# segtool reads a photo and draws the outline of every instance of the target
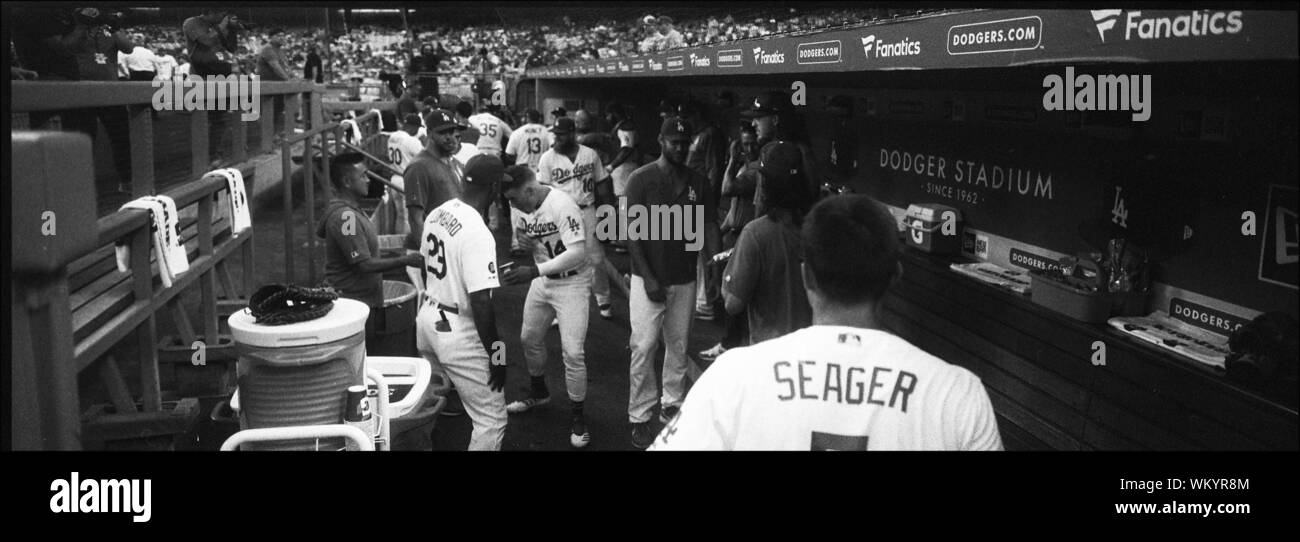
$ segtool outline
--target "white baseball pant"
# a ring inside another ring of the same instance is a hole
[[[452,381],[473,424],[469,447],[469,451],[497,451],[501,449],[507,421],[503,389],[494,393],[489,386],[489,357],[482,344],[472,319],[444,312],[451,331],[437,331],[436,325],[442,318],[435,303],[422,305],[416,319],[417,348],[421,355],[431,363],[433,371],[445,373]]]
[[[533,377],[544,376],[547,359],[545,336],[554,318],[558,317],[567,392],[571,401],[585,401],[587,385],[587,372],[585,364],[584,346],[589,320],[588,299],[593,270],[589,267],[576,275],[559,279],[539,277],[532,280],[524,305],[520,338],[529,373]]]
[[[648,299],[643,278],[634,274],[631,278],[629,317],[631,325],[630,347],[631,351],[630,364],[629,419],[633,424],[650,421],[652,408],[659,396],[652,358],[662,332],[665,349],[663,368],[663,407],[680,406],[685,394],[684,378],[689,361],[686,356],[686,349],[693,317],[692,313],[695,295],[695,283],[665,286],[666,303],[655,303]]]

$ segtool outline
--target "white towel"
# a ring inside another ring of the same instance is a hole
[[[355,145],[360,145],[362,138],[361,132],[355,121],[351,119],[344,119],[341,123],[344,129],[348,130],[347,136],[345,138],[346,141]]]
[[[230,212],[229,216],[232,224],[232,236],[237,237],[244,231],[251,227],[251,219],[248,201],[242,174],[238,169],[230,168],[225,168],[212,171],[208,175],[220,175],[227,180],[229,194],[228,198]]]
[[[142,209],[150,212],[152,222],[151,227],[153,238],[152,242],[159,267],[159,275],[164,288],[171,288],[174,278],[188,270],[188,260],[183,244],[177,232],[178,216],[174,200],[167,196],[147,196],[127,203],[120,209]],[[130,247],[120,242],[115,246],[116,258],[119,271],[124,272],[130,270]]]
[[[381,111],[377,109],[371,109],[369,112],[375,113],[378,119],[379,130],[383,132],[386,128],[383,118],[384,118]]]

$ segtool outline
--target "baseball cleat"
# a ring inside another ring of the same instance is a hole
[[[661,409],[659,419],[661,423],[667,424],[672,421],[672,419],[676,417],[679,411],[679,406],[669,406]]]
[[[582,448],[589,444],[591,437],[584,420],[579,417],[573,420],[570,438],[571,445],[575,448]]]
[[[712,348],[699,352],[699,357],[704,361],[711,362],[715,360],[723,353],[727,350],[721,343],[719,343]]]
[[[641,449],[648,448],[653,442],[657,435],[653,430],[649,421],[640,423],[633,423],[631,433],[631,441],[634,447]]]
[[[696,308],[694,315],[694,318],[699,320],[706,321],[715,321],[715,314],[711,309],[707,310],[701,310],[700,308]]]
[[[533,408],[543,406],[550,402],[550,397],[538,398],[530,398],[519,400],[509,403],[506,408],[507,412],[512,414],[525,412]]]
[[[606,319],[613,319],[612,305],[610,303],[606,303],[598,306],[599,312],[601,316]]]

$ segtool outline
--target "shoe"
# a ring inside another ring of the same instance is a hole
[[[550,396],[541,398],[528,398],[509,403],[506,407],[507,412],[512,414],[525,412],[533,408],[543,406],[550,402]]]
[[[728,349],[724,347],[719,342],[717,345],[707,350],[699,352],[700,359],[707,362],[713,362],[723,353]]]
[[[651,423],[649,421],[645,422],[632,424],[631,439],[633,446],[639,449],[646,449],[653,443],[657,435],[651,427]]]
[[[705,321],[715,321],[715,314],[712,310],[704,311],[697,308],[694,314],[695,319]]]
[[[669,406],[661,409],[659,419],[661,423],[666,424],[670,423],[677,415],[679,411],[679,406]]]
[[[570,443],[575,448],[584,448],[590,443],[591,437],[584,419],[580,417],[575,417],[572,423],[572,427],[570,437]]]
[[[551,327],[558,327],[559,323],[558,322],[558,317],[552,320],[554,321],[551,323]]]
[[[599,312],[602,318],[609,319],[613,319],[612,305],[608,303],[598,305]]]

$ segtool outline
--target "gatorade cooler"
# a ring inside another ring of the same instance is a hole
[[[417,291],[414,285],[405,282],[386,280],[383,282],[384,298],[383,304],[384,324],[383,329],[379,330],[377,343],[367,345],[367,352],[373,356],[416,356],[415,327],[415,320],[417,313]]]
[[[938,254],[953,254],[960,250],[961,231],[964,225],[960,210],[949,206],[938,204],[911,204],[908,208],[903,220],[907,237],[906,241],[908,245],[923,251]],[[948,216],[951,216],[955,227],[949,232],[945,232],[943,227]]]
[[[328,424],[339,424],[343,422],[347,391],[350,386],[364,385],[365,325],[370,309],[360,301],[341,298],[334,301],[334,307],[326,316],[314,320],[279,326],[258,325],[247,311],[236,312],[228,318],[238,356],[237,369],[241,429]],[[319,442],[262,443],[245,445],[245,449],[270,450],[338,450],[344,447],[343,439],[326,439]]]

